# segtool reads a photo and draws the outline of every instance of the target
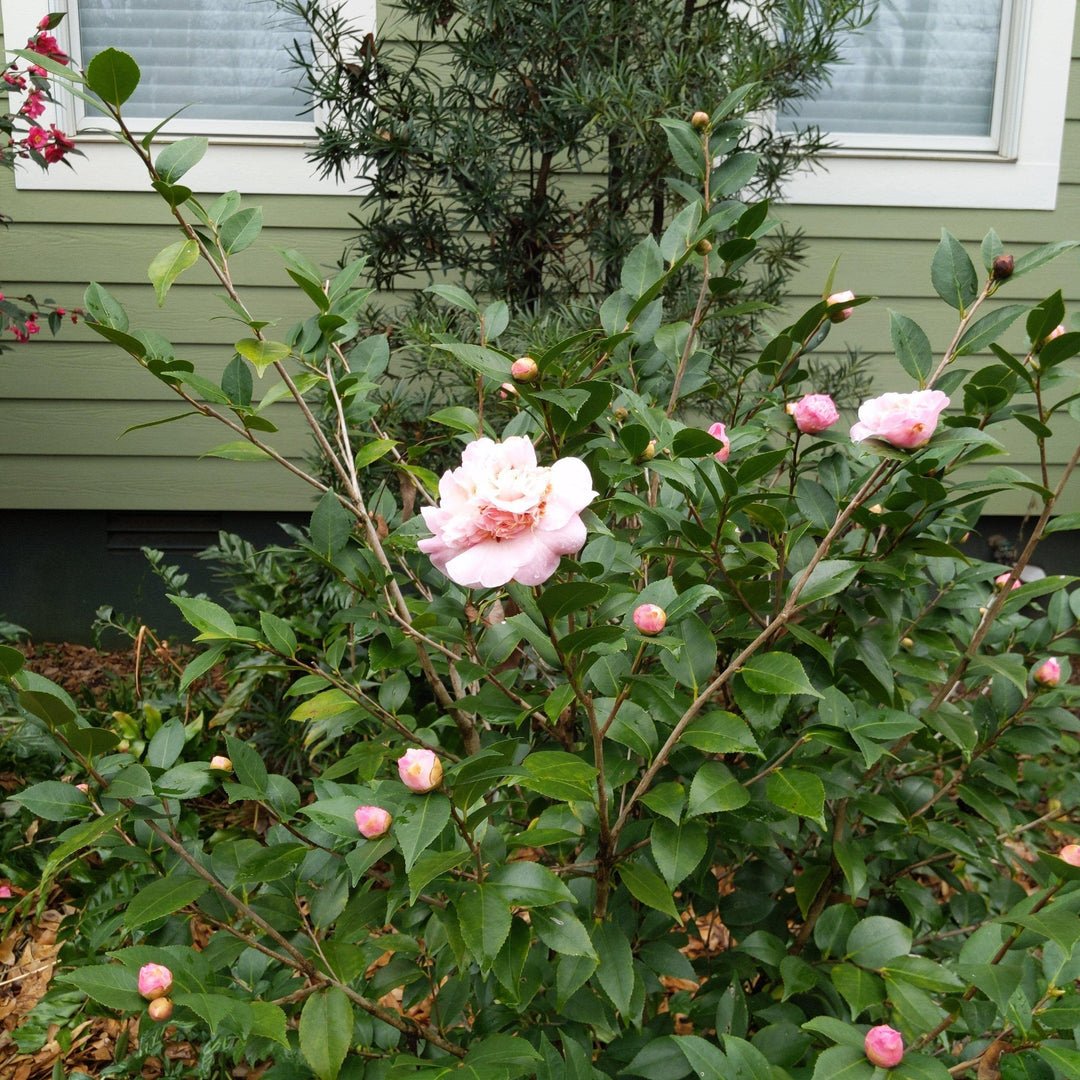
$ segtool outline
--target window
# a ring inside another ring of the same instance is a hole
[[[1013,209],[1053,209],[1056,199],[1075,10],[1075,0],[881,0],[870,28],[852,38],[845,48],[847,62],[834,70],[833,81],[818,97],[776,117],[780,131],[816,124],[838,148],[825,154],[819,170],[796,177],[786,192],[787,202],[856,205],[949,206]]]
[[[315,120],[288,59],[289,45],[306,30],[301,20],[288,17],[267,0],[125,0],[124,4],[97,0],[0,0],[8,48],[25,41],[43,14],[66,7],[68,16],[56,31],[60,46],[84,68],[96,52],[111,46],[127,51],[138,61],[143,74],[139,87],[123,110],[135,133],[147,132],[182,106],[193,103],[166,126],[156,143],[193,134],[209,136],[213,148],[189,175],[193,187],[210,192],[236,187],[246,194],[291,193],[355,194],[357,184],[318,179],[304,155],[305,144],[315,135]],[[132,153],[100,129],[109,127],[109,119],[71,95],[58,94],[57,113],[42,120],[79,133],[78,146],[88,157],[73,160],[74,170],[54,169],[47,175],[35,168],[18,169],[15,176],[18,188],[85,190],[146,190],[146,172]],[[343,15],[367,30],[374,30],[374,0],[344,0]]]

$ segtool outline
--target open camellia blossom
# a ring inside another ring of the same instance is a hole
[[[949,396],[938,390],[924,390],[907,393],[887,393],[862,404],[859,409],[859,421],[851,428],[851,440],[856,443],[868,438],[876,438],[900,449],[914,449],[924,446],[931,438],[937,426],[940,413],[949,405]]]
[[[433,536],[419,541],[418,549],[430,555],[435,566],[455,583],[470,588],[498,587],[512,581],[531,586],[544,582],[556,571],[561,555],[579,552],[586,539],[586,528],[578,515],[596,497],[588,467],[577,457],[562,458],[549,467],[538,466],[533,445],[527,437],[513,436],[499,443],[483,437],[465,447],[460,468],[445,472],[439,483],[440,505],[421,509],[424,519]]]

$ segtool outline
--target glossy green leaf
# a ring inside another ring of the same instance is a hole
[[[911,951],[912,933],[911,928],[894,919],[877,915],[864,918],[852,929],[847,942],[847,959],[862,967],[878,969],[894,958],[907,955]]]
[[[155,167],[160,178],[170,184],[174,183],[199,162],[205,154],[208,147],[208,139],[204,137],[189,137],[170,144],[163,148],[156,159]]]
[[[400,844],[407,872],[411,869],[419,855],[431,845],[443,830],[450,818],[450,801],[440,792],[435,791],[410,799],[407,813],[396,818],[393,827],[393,832]]]
[[[679,826],[664,818],[656,821],[652,828],[650,850],[670,889],[674,890],[683,880],[697,868],[707,851],[709,838],[707,829],[699,822],[688,822]]]
[[[45,781],[30,786],[9,796],[10,800],[24,806],[36,817],[51,821],[62,821],[85,817],[90,808],[87,796],[73,784],[56,781]]]
[[[87,87],[105,102],[116,107],[122,105],[134,92],[140,81],[140,69],[134,59],[128,53],[109,47],[95,54],[86,67],[85,75]]]
[[[960,242],[946,230],[942,229],[941,239],[933,257],[931,272],[931,280],[936,292],[950,306],[962,312],[968,308],[978,295],[979,285],[975,269]]]
[[[809,818],[823,824],[823,810],[825,795],[824,787],[818,776],[805,770],[794,768],[781,768],[770,774],[766,782],[766,795],[769,801],[782,808],[803,817]]]
[[[200,877],[168,877],[148,884],[137,892],[125,910],[124,925],[130,930],[171,914],[192,903],[205,893],[209,887],[208,883]]]
[[[749,802],[750,797],[747,791],[734,777],[728,768],[718,761],[708,760],[698,769],[691,784],[688,801],[687,816],[692,817],[737,809]]]
[[[809,681],[800,661],[792,655],[779,652],[771,652],[752,656],[738,671],[750,688],[757,693],[766,695],[807,694],[817,697],[821,696]]]
[[[354,1019],[352,1005],[347,996],[338,987],[331,987],[311,995],[304,1004],[299,1023],[299,1045],[304,1058],[320,1080],[336,1080],[352,1041]]]
[[[674,902],[671,888],[661,877],[642,865],[628,861],[624,861],[619,864],[619,877],[633,896],[644,904],[670,916],[675,921],[679,921],[679,914]]]
[[[238,340],[234,345],[236,352],[252,363],[260,375],[269,366],[290,356],[292,351],[289,345],[281,342],[249,338]]]

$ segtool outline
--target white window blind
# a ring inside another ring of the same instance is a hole
[[[182,117],[207,121],[206,130],[213,130],[213,121],[291,124],[312,122],[304,112],[311,100],[295,87],[301,74],[289,68],[288,50],[294,39],[310,36],[302,20],[287,17],[271,3],[248,0],[78,0],[78,25],[81,59],[84,68],[95,54],[111,46],[132,54],[139,63],[142,75],[139,87],[123,108],[127,117],[160,120],[191,102]]]
[[[843,47],[844,62],[833,69],[831,85],[823,88],[814,100],[791,104],[776,118],[780,131],[810,124],[835,134],[989,138],[994,135],[996,87],[1000,86],[1003,28],[1007,23],[1004,0],[880,0],[875,17],[866,29],[849,37]]]

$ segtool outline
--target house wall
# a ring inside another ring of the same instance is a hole
[[[126,428],[183,412],[176,398],[128,357],[81,325],[66,325],[56,340],[47,335],[0,358],[0,509],[301,511],[312,506],[306,485],[273,466],[198,457],[231,435],[193,417],[120,436]],[[1080,44],[1075,40],[1059,200],[1055,212],[800,206],[779,208],[788,223],[806,230],[810,259],[795,281],[792,309],[816,300],[833,259],[842,255],[836,286],[881,297],[834,331],[821,355],[849,344],[879,356],[874,365],[876,389],[903,389],[907,385],[891,357],[886,309],[892,306],[919,320],[939,349],[952,337],[951,312],[932,294],[928,266],[942,224],[961,239],[977,259],[977,244],[989,226],[997,229],[1008,250],[1018,254],[1036,244],[1080,234]],[[218,376],[232,354],[230,343],[244,333],[235,323],[207,318],[225,312],[209,273],[198,267],[180,277],[160,310],[145,274],[149,259],[177,236],[164,205],[154,194],[16,191],[11,173],[0,170],[0,207],[16,221],[0,234],[0,279],[7,294],[49,295],[68,308],[78,306],[87,280],[101,282],[126,305],[132,326],[158,330],[210,377]],[[256,245],[236,258],[235,271],[254,312],[285,327],[311,310],[286,275],[274,249],[295,247],[330,271],[349,233],[350,197],[261,196],[246,201],[263,205],[266,228]],[[1001,290],[1005,301],[1036,301],[1061,286],[1072,313],[1080,302],[1080,266],[1072,253]],[[271,415],[283,427],[278,443],[289,457],[303,458],[308,440],[291,406],[279,405]],[[1010,464],[1028,470],[1035,461],[1024,440],[1009,435]],[[1076,445],[1074,429],[1055,438],[1051,454],[1060,463]],[[997,513],[1023,514],[1027,503],[1020,497],[1003,497],[991,507]],[[1069,509],[1080,509],[1080,483],[1066,499]],[[1021,349],[1022,328],[1017,324],[1006,341]],[[197,168],[185,179],[197,184]]]

